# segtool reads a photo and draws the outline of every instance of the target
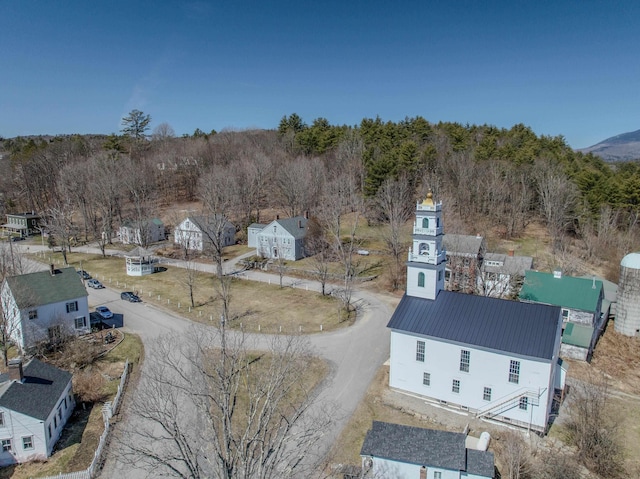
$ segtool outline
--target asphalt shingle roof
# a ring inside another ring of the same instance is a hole
[[[291,218],[276,220],[279,225],[288,232],[296,239],[300,239],[305,237],[307,230],[306,226],[308,221],[304,216],[297,216]]]
[[[374,421],[371,429],[367,433],[360,454],[364,456],[373,456],[407,463],[460,471],[466,471],[484,476],[493,477],[494,469],[494,457],[492,452],[467,450],[465,446],[465,434]]]
[[[489,253],[484,254],[484,261],[482,267],[483,271],[495,273],[524,276],[526,271],[532,268],[534,258],[526,256],[511,256],[503,254]],[[497,261],[502,263],[502,266],[496,266],[488,264],[488,262]]]
[[[603,290],[602,281],[561,275],[561,278],[555,278],[553,273],[547,273],[530,270],[526,271],[525,280],[520,293],[520,299],[523,300],[555,305],[578,310],[596,312],[598,305],[598,301]]]
[[[448,253],[453,255],[476,256],[480,253],[484,238],[479,236],[452,234],[443,234],[443,244],[447,252]]]
[[[526,303],[446,291],[440,291],[435,300],[431,300],[409,296],[405,294],[387,326],[392,329],[492,350],[548,360],[553,358],[556,336],[560,320],[560,307],[531,303]]]
[[[29,416],[43,421],[47,419],[52,412],[72,377],[70,373],[35,359],[33,359],[23,367],[24,382],[12,382],[0,397],[0,406]],[[7,378],[4,374],[2,379]]]
[[[56,269],[53,276],[50,271],[44,271],[9,277],[6,280],[19,308],[22,309],[33,306],[39,306],[89,296],[79,276],[73,267]]]

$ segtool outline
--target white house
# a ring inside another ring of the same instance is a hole
[[[485,253],[477,279],[477,288],[478,294],[500,298],[511,298],[517,295],[525,276],[525,272],[533,267],[533,258],[528,256],[515,256],[511,250],[509,254]]]
[[[255,246],[258,255],[264,258],[275,259],[280,258],[291,261],[295,261],[306,256],[305,242],[308,220],[304,215],[285,219],[277,219],[266,225],[253,224],[249,227],[248,232],[249,246]],[[259,231],[257,231],[260,226],[263,227]]]
[[[161,241],[165,239],[165,229],[164,224],[159,218],[153,218],[153,219],[146,221],[142,227],[133,222],[126,222],[119,228],[118,233],[120,240],[123,244],[134,244],[142,246],[145,246],[151,243]]]
[[[453,292],[443,290],[445,259],[442,242],[441,203],[436,204],[429,195],[424,202],[417,204],[416,213],[418,226],[414,227],[413,244],[407,264],[407,290],[387,326],[391,329],[390,387],[481,417],[491,418],[544,432],[547,428],[556,386],[562,388],[559,361],[559,354],[562,325],[560,307],[530,304]]]
[[[73,267],[57,269],[52,265],[49,270],[5,278],[0,295],[4,314],[7,322],[9,335],[22,351],[27,350],[42,341],[55,341],[69,334],[81,334],[90,332],[90,318],[87,299],[88,295],[80,277]]]
[[[9,373],[0,375],[0,444],[2,448],[0,452],[0,465],[4,466],[34,460],[43,460],[50,456],[75,405],[72,389],[72,374],[35,359],[31,360],[23,366],[21,359],[9,361]]]
[[[211,217],[201,216],[189,216],[178,225],[174,230],[174,243],[179,244],[180,246],[189,250],[202,251],[212,245],[212,238],[217,238],[220,231],[220,243],[223,247],[235,244],[235,240],[236,226],[218,214]]]
[[[494,454],[485,450],[478,450],[466,447],[467,436],[464,434],[374,421],[372,427],[367,433],[360,453],[362,460],[363,478],[422,479],[493,479],[495,472]]]

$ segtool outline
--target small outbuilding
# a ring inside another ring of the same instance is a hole
[[[151,252],[141,247],[136,247],[135,249],[125,255],[126,263],[126,271],[128,276],[142,276],[154,273],[157,259],[152,257]]]

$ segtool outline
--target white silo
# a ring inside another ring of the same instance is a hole
[[[629,336],[640,336],[640,253],[630,253],[623,258],[621,262],[620,278],[618,287],[615,323],[615,330],[620,333]]]

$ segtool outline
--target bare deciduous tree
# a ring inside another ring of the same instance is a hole
[[[305,373],[311,360],[305,341],[300,337],[272,336],[266,352],[257,352],[244,334],[231,334],[212,329],[194,330],[176,345],[176,337],[163,337],[152,347],[147,369],[133,400],[131,421],[124,432],[121,456],[137,468],[146,469],[156,475],[189,479],[205,477],[230,478],[278,478],[310,476],[308,459],[323,433],[332,422],[328,413],[311,407],[315,394]]]
[[[319,159],[311,158],[299,157],[288,163],[277,166],[276,180],[276,185],[281,197],[282,206],[286,209],[288,214],[292,217],[303,214],[306,211],[312,210],[322,190],[324,177],[324,167]]]
[[[386,223],[383,236],[388,252],[392,255],[391,276],[391,286],[394,291],[400,288],[402,276],[405,269],[404,263],[401,259],[402,255],[406,255],[407,248],[401,237],[401,228],[412,215],[412,191],[407,177],[403,175],[396,180],[388,179],[383,182],[377,193],[376,200],[378,206]]]
[[[332,246],[334,255],[338,258],[341,264],[343,281],[340,289],[335,291],[341,300],[346,313],[350,315],[352,304],[353,282],[358,273],[358,264],[354,257],[359,245],[356,233],[364,209],[363,198],[358,194],[352,179],[343,175],[327,183],[320,213],[318,218]],[[349,215],[349,221],[344,224],[343,219],[344,215]]]
[[[576,383],[572,387],[568,405],[568,420],[566,426],[570,443],[577,447],[579,460],[589,469],[604,477],[619,477],[623,470],[623,461],[621,439],[619,432],[620,419],[614,417],[609,411],[608,404],[610,400],[609,391],[609,382],[605,376],[592,375],[587,382]]]
[[[55,239],[61,250],[65,264],[67,264],[67,253],[71,252],[72,239],[76,233],[76,226],[73,221],[73,216],[75,212],[75,206],[69,197],[60,200],[56,200],[47,211],[44,222],[44,226]]]
[[[332,250],[330,242],[327,238],[322,226],[315,217],[311,217],[307,224],[308,230],[305,239],[305,250],[311,255],[310,262],[312,270],[312,275],[321,285],[321,292],[323,296],[326,295],[326,287],[329,277],[329,267],[330,263],[333,258]]]
[[[184,285],[188,292],[190,300],[191,307],[195,308],[194,293],[198,285],[199,272],[197,268],[197,263],[190,261],[185,261],[183,264],[183,270],[181,273],[182,284]]]
[[[537,190],[540,198],[540,205],[552,239],[552,246],[554,253],[559,249],[568,227],[575,219],[574,210],[578,194],[574,183],[570,181],[558,165],[554,165],[549,162],[537,162],[536,177]]]
[[[498,448],[501,461],[504,466],[501,477],[505,479],[523,479],[527,477],[530,469],[530,464],[529,459],[530,453],[526,444],[519,432],[507,430],[502,436]]]

